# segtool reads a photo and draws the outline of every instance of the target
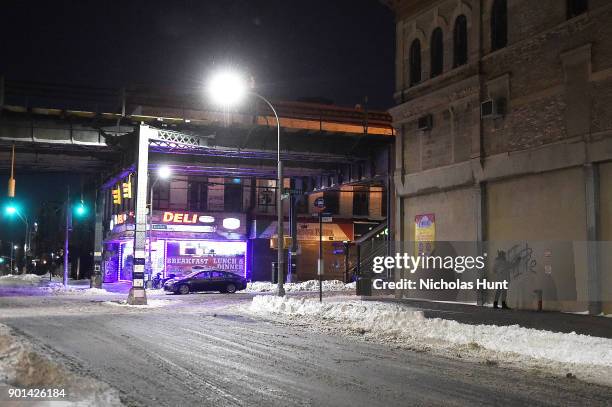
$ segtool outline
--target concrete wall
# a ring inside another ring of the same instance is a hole
[[[600,249],[601,262],[600,267],[602,275],[601,282],[603,305],[603,312],[607,314],[612,314],[612,162],[608,162],[600,165],[599,169],[600,177],[600,200],[599,204],[600,210],[600,234],[599,239],[602,241]]]
[[[475,207],[476,196],[474,188],[465,188],[450,191],[411,197],[404,199],[404,220],[403,224],[405,241],[414,241],[415,233],[415,215],[431,213],[435,214],[436,226],[436,240],[443,241],[473,241],[477,239],[476,229],[477,225]]]
[[[530,258],[523,260],[525,268],[516,270],[517,275],[512,281],[509,292],[510,306],[525,309],[536,309],[534,289],[544,290],[544,308],[550,310],[584,311],[587,307],[587,290],[586,231],[584,173],[583,167],[569,169],[493,182],[487,185],[487,234],[489,242],[489,258],[492,262],[497,250],[509,251],[513,246],[515,252]],[[545,272],[546,263],[550,266],[549,273]]]
[[[487,188],[488,240],[586,240],[585,205],[585,196],[583,171],[580,167],[570,169],[488,183]]]

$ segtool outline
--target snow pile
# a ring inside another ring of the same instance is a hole
[[[362,332],[366,331],[385,332],[396,332],[400,329],[418,321],[424,321],[423,312],[408,309],[394,304],[370,303],[360,301],[324,302],[323,303],[313,300],[271,296],[255,296],[250,306],[250,311],[254,313],[268,313],[315,317],[346,324],[348,328]]]
[[[298,283],[285,283],[284,288],[286,292],[302,292],[319,291],[319,280],[309,280]],[[354,282],[346,284],[338,280],[324,280],[322,283],[322,287],[323,291],[346,291],[355,290],[356,285]],[[272,292],[277,291],[278,285],[270,282],[252,282],[247,284],[246,292]]]
[[[108,291],[104,289],[84,287],[82,286],[73,286],[69,285],[66,287],[64,287],[63,283],[57,282],[51,282],[46,286],[39,288],[42,290],[54,294],[59,295],[63,294],[76,295],[114,295],[115,293]]]
[[[63,368],[60,364],[53,361],[39,353],[28,343],[24,339],[13,334],[11,330],[5,325],[0,324],[0,391],[4,394],[8,394],[8,389],[13,388],[49,388],[66,389],[66,398],[61,401],[61,406],[122,406],[118,392],[106,384],[87,377],[79,377]],[[47,405],[42,400],[40,405]]]
[[[39,275],[33,274],[17,274],[19,275],[7,274],[9,275],[0,276],[0,279],[7,279],[20,281],[31,282],[37,283],[38,282],[44,277]]]
[[[172,301],[168,300],[148,299],[147,301],[147,305],[134,305],[128,304],[126,300],[120,301],[106,301],[102,304],[117,306],[125,307],[144,308],[158,308],[163,307],[170,304]]]
[[[565,363],[602,366],[607,367],[612,366],[612,340],[608,339],[577,334],[558,333],[521,327],[517,325],[507,326],[463,324],[455,321],[436,318],[424,318],[421,312],[396,304],[352,300],[320,303],[314,300],[267,296],[258,296],[253,298],[249,311],[256,314],[273,314],[291,317],[300,316],[300,321],[310,317],[315,324],[333,324],[338,328],[370,335],[380,339],[429,345],[446,344],[477,346],[494,351],[515,353],[520,355]]]

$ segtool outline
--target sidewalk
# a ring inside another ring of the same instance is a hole
[[[460,303],[450,303],[416,299],[397,299],[389,297],[362,297],[363,300],[402,303],[423,312],[425,317],[452,320],[462,323],[474,325],[496,325],[501,326],[518,325],[522,327],[558,332],[569,333],[573,332],[586,335],[612,339],[612,318],[588,315],[580,315],[549,311],[538,312],[534,311],[505,310]]]

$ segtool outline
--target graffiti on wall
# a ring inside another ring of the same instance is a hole
[[[507,250],[507,258],[510,264],[510,274],[513,280],[529,274],[537,274],[535,269],[537,262],[533,257],[533,248],[526,243],[523,245],[515,245]]]

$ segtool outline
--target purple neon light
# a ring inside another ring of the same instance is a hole
[[[225,243],[244,243],[244,259],[243,276],[246,280],[247,276],[247,268],[248,240],[230,240],[232,241],[224,240],[198,239],[180,238],[171,238],[166,240],[165,241],[164,260],[164,264],[166,264],[167,254],[167,246],[168,242],[182,242],[187,241],[202,242]]]
[[[169,239],[159,239],[164,241],[164,253],[163,262],[166,266],[168,244],[169,241],[175,242],[188,241],[203,242],[226,243],[244,243],[245,250],[243,256],[244,263],[243,272],[243,277],[248,280],[249,270],[248,252],[249,252],[249,240],[215,240],[205,239],[173,238]],[[130,281],[121,279],[121,272],[123,269],[123,262],[122,260],[124,252],[124,244],[127,244],[131,240],[113,240],[113,242],[117,242],[119,247],[118,253],[117,272],[117,281]],[[163,277],[167,278],[167,268],[164,266]]]

